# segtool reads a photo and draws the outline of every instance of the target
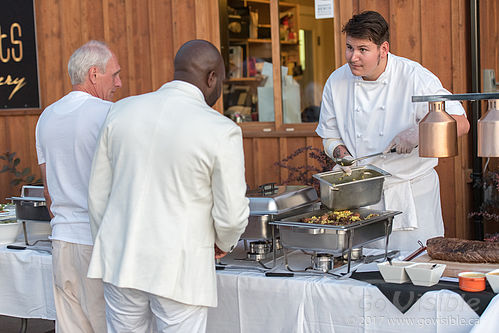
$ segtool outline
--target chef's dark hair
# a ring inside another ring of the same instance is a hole
[[[379,46],[385,41],[389,42],[389,25],[380,13],[373,11],[365,11],[361,13],[353,16],[343,27],[342,32],[345,32],[347,36],[360,39],[367,39]]]

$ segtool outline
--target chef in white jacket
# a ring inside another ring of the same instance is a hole
[[[323,141],[326,154],[333,158],[353,158],[379,152],[387,152],[392,148],[396,148],[396,153],[386,154],[380,157],[365,160],[361,163],[370,163],[392,174],[392,177],[386,178],[381,202],[370,208],[385,210],[396,210],[404,212],[395,217],[388,247],[403,250],[412,250],[418,247],[418,239],[425,243],[428,238],[444,235],[444,229],[441,211],[438,176],[434,168],[439,163],[437,158],[419,158],[418,143],[418,124],[428,111],[428,103],[412,103],[411,96],[419,95],[449,94],[436,76],[416,62],[389,53],[389,35],[388,24],[378,12],[369,11],[353,16],[342,30],[346,33],[346,55],[347,63],[333,72],[328,79],[324,87],[319,124],[316,131]],[[464,135],[470,128],[462,105],[458,102],[446,102],[446,111],[457,121],[458,135]],[[348,173],[350,168],[338,166]],[[378,241],[377,246],[385,244]]]
[[[92,231],[95,243],[87,277],[103,279],[108,332],[205,332],[208,307],[217,306],[216,278],[214,259],[223,256],[235,246],[246,226],[249,213],[248,201],[245,195],[244,160],[241,130],[235,123],[211,108],[220,96],[225,73],[222,57],[216,48],[208,41],[194,40],[182,45],[175,58],[174,81],[167,83],[154,92],[124,99],[115,104],[111,109],[102,130],[92,168],[89,191],[89,208]]]

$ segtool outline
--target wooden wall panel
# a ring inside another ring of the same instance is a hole
[[[438,76],[443,86],[452,91],[452,66],[451,57],[455,54],[452,52],[438,52],[435,47],[437,40],[443,49],[452,50],[451,39],[451,21],[450,2],[446,1],[422,1],[421,6],[421,41],[422,55],[421,64]],[[456,228],[455,224],[456,216],[456,201],[451,199],[455,197],[456,190],[455,185],[454,164],[454,158],[441,158],[436,169],[439,174],[441,193],[442,198],[450,198],[450,200],[441,200],[443,215],[446,222],[445,228],[447,236],[454,236]],[[438,35],[438,39],[434,38]]]
[[[253,143],[253,153],[254,163],[256,163],[255,184],[253,185],[259,185],[271,182],[278,182],[279,179],[280,169],[274,164],[279,161],[279,142],[278,138],[261,138],[259,139],[255,139]]]
[[[411,59],[418,62],[421,62],[421,32],[420,28],[421,24],[421,9],[420,1],[410,1],[390,0],[389,7],[389,16],[390,24],[399,27],[404,25],[404,29],[390,29],[390,51],[397,50],[397,55]]]
[[[455,219],[454,234],[450,233],[452,221],[446,220],[448,230],[447,235],[462,238],[466,238],[470,236],[471,228],[467,215],[471,207],[471,188],[470,183],[471,179],[467,171],[471,166],[471,135],[460,137],[458,141],[460,155],[454,158],[455,206]],[[451,46],[453,50],[468,50],[469,38],[466,38],[468,31],[468,21],[466,15],[460,15],[460,13],[468,13],[468,3],[460,1],[452,1],[451,6]],[[463,70],[452,70],[452,87],[449,89],[455,93],[465,93],[470,91],[469,78],[467,71]],[[467,68],[470,61],[466,52],[466,56],[452,56],[452,69]],[[469,104],[463,103],[464,107],[468,110]],[[441,192],[442,197],[448,193]]]
[[[0,153],[15,150],[22,159],[21,166],[37,169],[34,141],[34,128],[39,114],[43,109],[70,91],[71,87],[67,73],[67,62],[74,49],[90,39],[104,39],[115,52],[121,65],[123,86],[116,94],[117,99],[159,88],[165,82],[172,79],[174,55],[180,45],[189,39],[200,38],[211,40],[215,45],[219,45],[218,0],[35,0],[42,110],[0,111]],[[335,62],[337,68],[345,63],[345,36],[341,32],[341,28],[353,14],[366,10],[378,10],[390,23],[391,52],[420,62],[438,76],[445,87],[456,93],[469,92],[469,2],[465,0],[347,0],[335,2]],[[302,136],[276,133],[271,137],[244,137],[244,144],[247,181],[251,187],[267,182],[280,182],[287,178],[287,173],[273,164],[299,147],[310,145],[322,149],[321,139],[311,132]],[[469,211],[470,189],[466,174],[471,164],[470,137],[460,139],[460,156],[441,160],[438,169],[441,182],[447,236],[467,237],[470,233],[466,215]],[[481,68],[492,68],[499,72],[499,5],[496,0],[480,0],[481,21]],[[0,174],[0,199],[18,193],[18,189],[10,187],[8,174]],[[304,158],[298,162],[310,165],[315,163],[314,159]],[[497,159],[491,163],[497,167]]]
[[[293,136],[291,137],[245,137],[244,142],[246,177],[246,182],[250,188],[255,188],[265,183],[274,182],[278,184],[282,184],[290,179],[288,169],[276,166],[275,163],[281,161],[301,148],[311,146],[322,150],[322,139],[317,136]],[[287,165],[291,167],[314,166],[319,167],[318,161],[310,157],[308,153],[302,153],[291,159]],[[289,184],[299,184],[296,181]]]
[[[31,167],[39,177],[35,146],[34,132],[38,117],[44,108],[61,98],[71,90],[71,84],[67,72],[67,63],[74,50],[90,39],[105,40],[116,55],[121,66],[122,88],[118,90],[115,96],[116,100],[132,95],[140,94],[154,90],[173,78],[173,62],[174,56],[180,45],[191,39],[204,38],[219,46],[218,0],[36,0],[35,5],[40,89],[42,109],[28,110],[0,111],[0,154],[15,151],[21,159],[21,167]],[[0,202],[4,202],[5,197],[19,194],[19,189],[9,185],[11,178],[8,174],[0,174]],[[4,166],[0,161],[0,168]]]

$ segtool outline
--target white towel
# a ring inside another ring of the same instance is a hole
[[[386,210],[393,210],[400,211],[403,213],[394,217],[392,230],[413,230],[418,228],[416,209],[412,192],[410,180],[387,185],[384,190],[384,201]]]

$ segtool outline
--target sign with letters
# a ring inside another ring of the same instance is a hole
[[[40,108],[40,100],[37,61],[36,36],[35,25],[34,0],[1,0],[0,19],[0,113],[2,109]]]

